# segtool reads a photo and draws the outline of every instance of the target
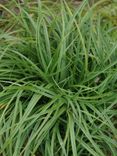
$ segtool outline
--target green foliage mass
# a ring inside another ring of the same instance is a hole
[[[106,9],[104,0],[99,1],[90,7],[88,0],[84,0],[76,10],[63,0],[59,5],[45,2],[32,3],[20,4],[13,0],[15,7],[11,9],[11,4],[5,6],[1,5],[0,6],[5,13],[0,19],[0,101],[0,155],[3,156],[111,156],[117,156],[117,32],[117,27],[114,17],[114,22],[109,16],[110,10]],[[113,10],[116,3],[117,2],[113,2],[112,6]],[[100,6],[105,6],[102,10]]]

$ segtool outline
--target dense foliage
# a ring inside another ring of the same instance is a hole
[[[114,18],[109,18],[111,17],[107,2],[102,0],[92,6],[90,6],[87,0],[85,0],[76,8],[71,7],[64,1],[58,5],[44,2],[38,2],[38,4],[20,4],[13,0],[14,6],[11,10],[12,3],[6,6],[0,5],[4,13],[0,20],[0,80],[0,155],[3,156],[117,156],[117,26],[115,21],[117,16],[115,8]],[[117,3],[113,1],[112,8],[113,10]],[[105,6],[102,10],[100,6]],[[112,5],[109,2],[109,7]],[[102,11],[106,8],[106,11]]]

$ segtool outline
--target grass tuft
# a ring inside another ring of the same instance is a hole
[[[62,0],[59,5],[49,3],[42,1],[37,3],[25,2],[25,4],[20,4],[14,0],[5,6],[1,4],[0,6],[5,13],[0,19],[0,44],[1,42],[0,51],[0,155],[3,156],[85,156],[116,156],[117,150],[117,100],[116,92],[117,88],[117,39],[115,20],[109,20],[110,16],[105,16],[106,11],[102,9],[99,11],[102,6],[108,5],[102,0],[92,6],[90,6],[87,0],[82,2],[76,10],[66,2]],[[115,1],[112,5],[114,8]],[[109,1],[109,7],[111,6]]]

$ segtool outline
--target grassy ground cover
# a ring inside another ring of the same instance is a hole
[[[0,156],[117,156],[117,23],[117,1],[101,0],[91,6],[88,0],[81,2],[78,8],[71,6],[68,2],[62,1],[58,4],[51,1],[41,1],[34,3],[27,1],[21,4],[14,0],[4,5],[0,5],[2,12],[0,19],[0,106]]]

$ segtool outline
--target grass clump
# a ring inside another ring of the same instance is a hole
[[[117,150],[117,125],[116,121],[117,117],[117,98],[116,94],[117,88],[117,43],[114,31],[116,30],[116,27],[107,21],[103,22],[103,17],[99,14],[95,17],[93,13],[97,6],[103,4],[103,1],[101,1],[91,7],[89,7],[88,1],[85,1],[75,10],[68,6],[66,2],[62,2],[55,11],[54,6],[48,7],[44,2],[40,2],[37,6],[30,7],[29,3],[23,6],[13,1],[19,10],[18,14],[1,5],[1,7],[7,11],[10,18],[1,18],[1,33],[0,37],[1,41],[0,54],[0,155],[5,156],[60,156],[105,156],[109,155],[116,156]]]

